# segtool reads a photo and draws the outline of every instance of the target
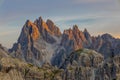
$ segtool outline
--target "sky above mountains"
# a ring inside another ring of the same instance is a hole
[[[51,19],[61,30],[62,31],[65,29],[72,27],[74,24],[78,25],[80,30],[82,30],[86,27],[91,34],[96,36],[96,35],[105,33],[109,33],[116,37],[120,37],[120,0],[0,0],[0,43],[7,47],[11,47],[13,43],[17,41],[17,39],[26,20],[29,19],[33,21],[40,16],[42,16],[44,20],[49,19]]]

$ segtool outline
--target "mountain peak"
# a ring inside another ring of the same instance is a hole
[[[40,15],[39,20],[43,20],[41,16]]]
[[[30,19],[26,20],[26,24],[27,24],[31,21],[29,20]]]
[[[38,27],[38,31],[39,30],[41,34],[45,34],[43,33],[46,32],[53,35],[58,36],[58,37],[61,36],[61,32],[59,28],[54,24],[52,20],[48,19],[47,19],[46,23],[42,18],[43,17],[40,17],[34,21],[34,24]]]
[[[101,36],[103,37],[112,38],[112,35],[107,33],[106,33]]]
[[[34,21],[34,23],[38,28],[39,32],[42,34],[44,34],[45,31],[51,34],[52,34],[52,33],[49,28],[45,21],[41,18],[43,17],[40,17]]]
[[[79,29],[77,25],[73,25],[73,29],[74,31],[78,31]]]
[[[28,19],[23,27],[21,34],[22,36],[20,37],[23,39],[22,37],[25,35],[26,35],[26,37],[32,36],[30,37],[34,40],[37,40],[40,34],[38,28],[32,21],[29,20]],[[24,35],[22,35],[22,34],[23,34]]]
[[[79,49],[83,47],[83,43],[86,42],[86,39],[82,31],[80,31],[77,25],[74,25],[72,29],[70,28],[66,30],[64,30],[62,38],[62,42],[61,45],[63,45],[67,48],[69,47],[67,46],[71,46],[73,47],[69,49],[70,52],[71,49],[75,50]]]
[[[46,22],[46,24],[47,24],[49,29],[52,33],[53,34],[56,36],[59,36],[57,37],[61,36],[61,32],[59,28],[54,24],[52,20],[48,19]]]
[[[49,19],[47,19],[46,23],[52,25],[54,25],[53,21]]]
[[[88,32],[88,31],[85,27],[84,32]]]
[[[32,21],[28,20],[27,19],[25,25],[27,26],[31,26],[31,28],[33,24]]]
[[[83,32],[86,38],[91,37],[87,29],[85,28]]]
[[[69,39],[73,39],[74,38],[73,34],[73,30],[70,28],[66,30],[64,30],[63,34],[67,35]]]

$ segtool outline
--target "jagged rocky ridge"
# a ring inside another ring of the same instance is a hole
[[[114,52],[115,55],[120,55],[120,39],[117,39],[113,37],[109,34],[107,34],[107,33],[97,37],[91,36],[87,30],[86,28],[83,32],[78,29],[78,26],[74,25],[73,28],[73,29],[64,30],[61,41],[59,48],[57,50],[56,55],[53,56],[52,60],[52,64],[55,65],[60,66],[61,64],[65,59],[66,58],[71,54],[68,54],[76,50],[84,48],[92,49],[100,53],[104,56],[105,59],[109,58],[111,53]]]
[[[41,66],[44,62],[49,61],[50,61],[51,58],[56,49],[58,44],[59,44],[59,40],[61,36],[61,33],[58,27],[56,27],[52,21],[48,20],[46,21],[48,22],[44,22],[41,17],[39,19],[35,20],[35,22],[33,23],[29,20],[26,21],[25,25],[24,25],[21,33],[17,43],[14,44],[12,49],[9,50],[12,56],[17,57],[26,61],[34,64],[35,65]]]
[[[0,46],[0,80],[112,80],[114,79],[119,80],[120,78],[120,56],[116,56],[112,55],[112,57],[111,57],[105,61],[103,56],[99,53],[96,52],[92,50],[86,49],[80,49],[71,53],[70,54],[65,60],[60,67],[61,68],[54,67],[52,66],[48,63],[47,62],[42,65],[41,67],[35,66],[33,64],[27,63],[21,60],[10,56],[2,46]]]
[[[114,50],[115,55],[119,55],[120,53],[120,39],[116,39],[109,34],[104,34],[100,36],[97,37],[91,36],[87,30],[86,28],[83,32],[79,30],[78,26],[76,25],[75,24],[71,30],[71,28],[66,30],[65,29],[63,33],[62,34],[59,28],[50,20],[48,19],[46,22],[40,17],[33,22],[32,22],[29,20],[28,19],[22,29],[21,33],[18,39],[17,44],[16,42],[10,50],[9,49],[10,55],[11,55],[20,59],[38,66],[42,66],[43,63],[48,62],[52,64],[52,65],[56,65],[59,67],[65,60],[70,54],[72,52],[79,49],[84,48],[92,49],[96,51],[101,53],[104,57],[105,59],[109,58],[113,48]]]

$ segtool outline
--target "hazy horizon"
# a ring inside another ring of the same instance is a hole
[[[91,35],[96,36],[99,34],[109,33],[115,37],[119,37],[120,39],[120,26],[119,28],[120,22],[120,1],[118,0],[76,0],[51,0],[53,1],[47,0],[5,0],[0,0],[0,43],[4,46],[8,48],[10,48],[17,40],[21,31],[21,30],[27,19],[31,20],[32,22],[40,16],[44,17],[43,18],[43,20],[51,19],[60,29],[62,31],[71,27],[76,24],[77,25],[79,26],[79,29],[83,31],[85,27],[89,31]]]

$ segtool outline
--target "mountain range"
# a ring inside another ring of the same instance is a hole
[[[73,28],[70,28],[63,31],[63,34],[60,30],[59,27],[55,25],[53,21],[49,19],[46,21],[43,20],[41,16],[37,19],[33,22],[29,20],[26,21],[21,31],[21,33],[16,43],[14,43],[12,48],[8,50],[5,48],[1,46],[0,49],[1,54],[0,62],[2,62],[2,58],[6,57],[10,63],[6,61],[5,62],[10,66],[5,66],[1,63],[0,64],[1,68],[0,69],[1,74],[0,75],[1,76],[4,72],[7,74],[3,74],[6,75],[10,72],[8,71],[6,72],[4,71],[11,69],[9,70],[14,70],[18,71],[15,74],[21,78],[17,80],[69,80],[108,80],[115,79],[120,80],[120,39],[117,39],[113,37],[109,34],[108,33],[101,35],[96,36],[96,37],[91,35],[86,28],[83,32],[80,30],[77,25],[73,25]],[[26,68],[30,69],[29,70],[25,75],[21,75],[19,74],[24,74],[24,69],[26,73]],[[50,78],[46,78],[45,73],[46,73],[47,77],[53,76]],[[41,73],[38,69],[42,70],[42,72]],[[40,77],[40,75],[42,75],[45,77]],[[24,68],[22,64],[26,65],[25,66]],[[33,77],[27,77],[31,76],[32,73]],[[10,56],[10,60],[8,59]],[[15,60],[17,60],[16,64]],[[5,80],[3,79],[1,78],[1,80]],[[12,80],[14,79],[10,79],[8,80]],[[21,66],[18,65],[20,64]],[[18,68],[15,67],[17,66]]]
[[[48,19],[46,22],[40,17],[33,22],[32,22],[29,20],[27,20],[23,27],[20,35],[17,42],[13,46],[9,51],[12,56],[17,57],[24,60],[24,61],[32,63],[36,65],[41,66],[45,61],[49,62],[54,65],[60,66],[61,64],[67,56],[69,56],[70,53],[76,50],[84,48],[91,49],[92,49],[100,53],[104,56],[105,59],[109,57],[113,51],[115,54],[116,55],[120,55],[120,39],[117,39],[108,34],[107,33],[100,36],[95,37],[90,35],[86,28],[84,31],[79,30],[78,26],[76,25],[75,24],[71,30],[71,28],[69,29],[64,30],[63,33],[60,30],[52,21]]]

